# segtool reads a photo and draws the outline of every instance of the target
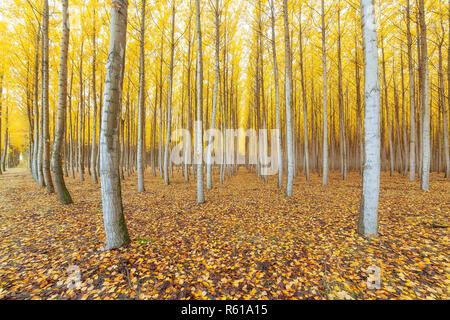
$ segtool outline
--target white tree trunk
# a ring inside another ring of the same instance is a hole
[[[145,62],[144,58],[145,50],[144,46],[145,42],[145,0],[141,0],[141,14],[140,37],[140,50],[139,73],[139,95],[138,118],[138,127],[137,150],[137,162],[138,184],[138,192],[145,192],[144,181],[144,154],[143,149],[144,145],[143,140],[144,132],[145,98]]]
[[[361,0],[361,17],[365,64],[365,112],[364,116],[365,148],[365,160],[363,176],[362,196],[358,228],[358,232],[363,235],[376,237],[378,234],[378,209],[380,177],[380,95],[378,61],[377,34],[376,30],[375,11],[373,0]]]
[[[286,79],[285,84],[286,94],[285,92],[286,100],[286,127],[287,157],[288,161],[287,170],[288,168],[287,179],[286,194],[288,197],[292,196],[294,169],[293,139],[291,106],[292,108],[292,71],[290,39],[289,33],[290,31],[288,17],[288,9],[287,0],[283,0],[284,33],[285,50],[286,62]]]
[[[195,143],[196,147],[197,167],[197,203],[204,203],[203,170],[203,143],[202,120],[203,92],[203,68],[202,43],[201,20],[200,0],[196,0],[196,18],[197,40],[197,110],[196,133],[196,139]]]
[[[421,62],[422,66],[421,68],[422,76],[421,99],[420,98],[421,106],[421,110],[423,110],[422,147],[422,169],[421,186],[422,190],[429,190],[430,153],[430,123],[429,100],[429,87],[428,60],[426,31],[426,25],[424,7],[424,0],[419,0],[419,19],[421,36]]]
[[[128,0],[113,0],[112,3],[110,23],[110,39],[107,63],[106,68],[106,76],[103,107],[102,114],[102,122],[100,136],[100,171],[103,211],[104,225],[106,237],[106,242],[105,249],[117,248],[122,246],[128,244],[130,240],[123,212],[119,171],[119,124],[122,92],[123,86],[123,68],[126,46],[126,37]]]

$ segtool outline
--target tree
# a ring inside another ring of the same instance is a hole
[[[322,44],[322,54],[323,92],[323,176],[322,183],[325,187],[328,182],[328,130],[327,107],[327,74],[326,51],[326,38],[325,15],[325,9],[324,0],[321,0],[321,18]]]
[[[364,139],[365,155],[365,159],[363,175],[363,182],[361,203],[358,227],[358,232],[363,235],[376,237],[378,234],[378,210],[380,175],[380,134],[379,130],[380,94],[378,67],[378,55],[377,36],[375,16],[375,10],[373,0],[361,0],[361,17],[364,52],[365,69],[364,67],[365,87]]]
[[[421,186],[422,190],[429,190],[430,153],[430,122],[429,99],[429,83],[428,64],[427,29],[425,19],[424,4],[424,0],[419,0],[419,13],[420,35],[420,42],[421,46],[420,51],[421,60],[420,61],[421,67],[420,72],[421,70],[420,79],[421,77],[420,99],[421,109],[423,112],[422,145],[422,169]]]
[[[274,5],[273,0],[270,0],[271,16],[271,24],[272,36],[271,40],[272,46],[274,78],[275,86],[276,122],[276,129],[281,131],[280,103],[279,84],[278,66],[277,59],[276,47],[275,26],[275,22]],[[277,137],[278,162],[278,187],[282,189],[283,181],[283,168],[281,140],[281,132]]]
[[[100,134],[100,173],[104,226],[106,237],[105,250],[121,247],[128,244],[130,240],[126,223],[123,211],[119,170],[119,124],[122,92],[123,88],[123,67],[125,55],[128,2],[127,0],[113,0],[111,5],[110,32],[110,40],[108,52],[108,58],[106,66],[106,77],[104,95],[104,100],[102,114],[102,122]]]
[[[42,116],[43,120],[43,128],[42,132],[43,138],[43,172],[47,193],[54,193],[54,188],[50,171],[50,145],[49,122],[49,13],[48,0],[43,0],[43,16],[42,56],[43,64],[42,68],[43,72],[42,86],[43,90],[42,94],[43,110]]]
[[[214,87],[212,108],[211,117],[211,129],[215,128],[216,117],[216,113],[218,101],[218,94],[220,82],[219,78],[220,76],[220,61],[219,57],[220,53],[220,17],[219,0],[216,0],[214,8],[213,8],[215,16],[215,74]],[[211,136],[208,143],[210,148],[208,154],[209,160],[207,164],[207,189],[212,189],[211,166],[211,156],[213,141],[213,137]]]
[[[203,151],[203,133],[202,122],[203,114],[202,116],[203,102],[203,61],[202,40],[201,21],[201,17],[200,0],[196,0],[196,18],[197,40],[197,110],[196,133],[195,146],[197,162],[197,203],[204,203],[204,193],[203,170],[203,163],[202,159]]]
[[[285,85],[285,93],[286,99],[285,103],[286,113],[286,131],[287,149],[288,167],[286,193],[288,197],[292,196],[293,181],[294,173],[293,132],[292,123],[292,116],[291,112],[292,104],[292,71],[291,52],[291,48],[289,32],[290,32],[288,16],[288,7],[287,0],[283,0],[284,33],[285,51],[286,62],[285,69],[286,76]]]
[[[299,37],[300,61],[301,83],[303,103],[304,123],[303,122],[304,128],[304,146],[305,168],[306,180],[308,181],[310,180],[309,171],[309,156],[308,137],[307,114],[307,103],[306,90],[304,70],[303,55],[303,47],[302,24],[302,15],[301,8],[300,6],[299,21]]]
[[[173,114],[172,107],[173,83],[174,83],[173,77],[174,61],[175,42],[174,38],[175,26],[175,0],[173,0],[172,7],[171,47],[170,59],[169,74],[169,80],[168,103],[167,107],[166,130],[166,139],[164,153],[164,176],[165,184],[168,185],[169,183],[169,177],[168,170],[170,158],[169,152],[171,135],[171,128],[172,112]]]
[[[56,190],[61,203],[66,204],[72,203],[72,199],[66,187],[63,174],[61,159],[61,155],[63,140],[65,134],[66,118],[67,94],[67,66],[69,42],[69,38],[70,34],[69,25],[68,0],[62,0],[62,14],[63,18],[62,23],[62,33],[60,61],[58,92],[58,104],[56,128],[55,137],[53,145],[53,150],[52,154],[51,165],[55,181]]]
[[[139,85],[138,128],[137,151],[137,162],[138,184],[138,192],[145,192],[144,181],[144,144],[143,140],[144,134],[145,100],[145,33],[145,0],[141,0],[141,13],[140,36],[140,46],[139,69]]]
[[[415,122],[415,81],[413,60],[412,53],[412,43],[410,27],[410,23],[411,19],[410,14],[410,0],[407,0],[406,11],[407,42],[408,54],[409,85],[410,107],[410,129],[409,168],[410,173],[409,178],[410,182],[415,180],[415,172],[416,168],[415,161],[416,154],[415,153],[415,141],[416,137]]]
[[[34,139],[33,154],[33,162],[32,166],[33,170],[33,174],[36,181],[39,182],[39,172],[40,170],[38,166],[38,162],[39,130],[39,105],[38,101],[39,97],[39,54],[40,32],[40,27],[36,29],[35,55],[34,68],[34,86],[33,91],[34,123],[34,136],[33,141]]]
[[[97,47],[96,40],[96,29],[95,25],[96,23],[95,6],[93,12],[93,30],[92,37],[93,53],[92,60],[93,58],[92,67],[92,74],[93,106],[93,128],[91,148],[91,157],[90,161],[92,170],[92,175],[93,183],[98,184],[98,179],[97,175],[98,175],[96,162],[97,160],[97,144],[96,146],[97,138],[97,113],[98,115],[97,107],[97,103],[96,80],[96,45]]]

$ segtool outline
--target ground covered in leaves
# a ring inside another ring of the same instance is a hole
[[[380,202],[380,235],[378,239],[367,240],[356,234],[361,185],[359,173],[350,173],[347,181],[342,181],[338,174],[332,174],[329,187],[322,187],[320,177],[314,175],[309,183],[300,175],[294,182],[294,195],[289,200],[276,186],[276,177],[270,177],[268,185],[242,168],[239,174],[219,185],[216,178],[214,188],[206,193],[206,203],[198,206],[195,201],[195,183],[186,183],[176,171],[169,187],[161,179],[146,172],[146,193],[136,193],[136,177],[132,175],[123,181],[124,209],[132,242],[127,248],[103,252],[104,237],[100,188],[90,182],[89,175],[84,182],[66,178],[75,203],[67,206],[60,205],[55,195],[48,195],[38,187],[25,169],[12,169],[0,176],[0,298],[7,299],[409,299],[449,299],[449,248],[450,182],[435,174],[431,176],[430,192],[420,192],[419,182],[411,183],[401,175],[382,174]],[[372,265],[381,271],[381,288],[375,291],[367,288],[368,269]]]

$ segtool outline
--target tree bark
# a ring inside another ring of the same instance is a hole
[[[365,64],[365,117],[364,121],[365,137],[365,162],[363,176],[363,182],[360,212],[358,227],[358,232],[365,236],[370,236],[374,237],[378,236],[378,207],[379,195],[380,173],[380,136],[379,127],[380,123],[379,119],[380,107],[380,93],[378,73],[378,58],[377,37],[374,5],[373,0],[361,0],[361,17]]]
[[[51,165],[55,181],[55,186],[59,199],[62,204],[69,204],[73,202],[69,192],[66,187],[63,174],[61,156],[63,140],[65,133],[66,117],[67,95],[67,65],[69,41],[70,32],[69,27],[69,23],[68,0],[62,0],[62,34],[60,58],[60,62],[58,90],[58,101],[57,118],[51,163]]]
[[[96,35],[95,20],[96,22],[95,13],[95,7],[94,10],[94,17],[93,24],[94,22],[92,40],[93,47],[92,78],[93,102],[93,128],[91,144],[90,165],[92,172],[92,179],[94,184],[98,184],[98,180],[97,163],[96,165],[97,157],[97,116],[98,112],[97,107],[97,102],[96,79]]]
[[[292,120],[292,115],[291,111],[292,105],[292,74],[291,51],[291,47],[289,31],[288,11],[288,7],[287,0],[283,0],[284,35],[285,48],[286,66],[285,97],[286,103],[286,131],[287,154],[288,163],[287,170],[288,168],[287,179],[286,194],[289,198],[292,196],[294,169],[293,139]]]
[[[145,6],[146,2],[145,0],[141,0],[141,14],[140,37],[140,46],[139,69],[139,91],[138,114],[138,130],[137,153],[137,162],[138,184],[138,192],[145,192],[144,179],[144,154],[143,150],[144,144],[143,140],[144,134],[144,125],[145,103],[145,46]]]
[[[308,138],[307,115],[307,101],[305,81],[304,71],[303,54],[303,45],[302,28],[302,24],[301,9],[300,7],[299,22],[299,36],[300,58],[300,62],[301,82],[303,102],[304,128],[304,158],[305,168],[306,180],[308,181],[310,180],[309,171],[309,153]]]
[[[322,183],[325,187],[328,182],[328,130],[327,107],[327,75],[326,52],[326,37],[324,0],[321,0],[321,15],[322,29],[321,27],[322,35],[322,62],[323,84],[323,176]]]
[[[169,170],[170,152],[171,129],[172,111],[172,105],[173,83],[174,56],[175,44],[174,36],[175,26],[175,2],[173,2],[172,9],[171,46],[170,57],[169,78],[168,102],[166,116],[167,114],[166,123],[166,137],[164,152],[164,176],[165,184],[169,186],[169,175],[168,168]]]
[[[424,8],[424,0],[419,0],[419,19],[420,27],[421,49],[421,76],[422,80],[421,85],[420,95],[421,109],[423,112],[423,123],[422,146],[422,169],[421,186],[422,190],[429,190],[430,153],[430,122],[429,99],[429,82],[428,65],[427,40],[426,36],[427,32]]]
[[[43,172],[46,188],[47,193],[54,193],[54,188],[50,171],[50,146],[49,123],[49,13],[48,0],[44,0],[43,7],[43,50],[42,54],[43,58],[43,100],[43,132],[43,137],[44,141],[43,148]]]
[[[203,96],[203,56],[201,22],[201,17],[200,0],[196,0],[196,14],[197,48],[197,110],[196,133],[196,146],[197,168],[197,203],[204,203],[204,193],[203,170],[203,137],[202,118]]]
[[[342,69],[341,46],[341,39],[340,16],[340,5],[339,3],[338,14],[338,85],[339,107],[339,126],[340,136],[339,140],[340,152],[341,172],[344,180],[346,180],[347,172],[347,156],[346,143],[345,130],[344,107],[343,95],[342,80]]]
[[[415,180],[415,173],[416,167],[415,160],[416,156],[415,151],[416,139],[415,100],[415,81],[413,60],[412,53],[412,41],[410,27],[410,23],[411,19],[410,14],[410,0],[407,0],[406,14],[407,14],[406,20],[407,30],[407,37],[408,59],[409,83],[410,109],[410,136],[409,159],[409,179],[411,182]]]
[[[272,37],[271,41],[272,45],[273,65],[274,73],[275,91],[276,109],[276,129],[280,131],[277,137],[278,162],[278,188],[282,188],[283,182],[283,167],[282,154],[281,131],[280,103],[279,84],[278,66],[277,59],[276,47],[275,26],[275,22],[274,5],[273,0],[271,0],[270,4],[271,10],[271,23]]]
[[[215,129],[216,116],[216,112],[217,108],[219,87],[220,83],[219,79],[220,75],[220,61],[219,57],[220,51],[220,19],[219,0],[216,0],[214,9],[215,15],[215,74],[214,87],[212,107],[211,118],[211,129]],[[211,166],[211,155],[213,148],[213,137],[211,136],[208,143],[209,150],[208,154],[207,173],[207,189],[212,189]]]
[[[126,37],[128,0],[112,0],[110,24],[110,39],[106,69],[106,76],[103,107],[102,114],[102,123],[100,137],[100,171],[103,211],[104,225],[106,237],[106,242],[105,249],[107,250],[124,246],[130,242],[128,231],[123,211],[119,170],[119,124],[122,92],[123,88],[123,68],[126,46]]]

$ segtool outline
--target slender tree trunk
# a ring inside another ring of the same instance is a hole
[[[362,119],[362,115],[361,96],[360,92],[361,90],[360,75],[360,71],[358,53],[357,36],[355,31],[355,68],[356,90],[357,116],[359,143],[359,164],[358,162],[360,173],[363,174],[364,154],[363,134]]]
[[[408,150],[408,139],[407,126],[406,119],[405,100],[405,96],[406,90],[405,92],[404,75],[403,53],[402,51],[401,54],[401,75],[402,87],[401,85],[402,91],[402,120],[403,142],[403,157],[404,163],[403,161],[404,168],[403,172],[406,177],[408,170],[409,159],[408,161],[408,158],[409,153]]]
[[[365,73],[365,118],[364,122],[365,136],[365,162],[363,176],[363,182],[360,212],[358,227],[358,232],[363,235],[375,237],[378,236],[378,208],[380,177],[380,132],[379,134],[380,92],[378,74],[378,58],[377,37],[375,15],[375,10],[373,0],[361,0],[361,18],[364,49]]]
[[[277,145],[278,155],[277,153],[278,161],[278,187],[282,189],[283,181],[283,165],[282,154],[281,131],[280,103],[279,84],[278,66],[277,59],[276,47],[275,26],[275,22],[274,5],[273,0],[271,0],[270,4],[271,10],[271,23],[272,37],[271,41],[272,45],[273,63],[274,74],[275,88],[276,112],[276,129],[280,131],[277,135]]]
[[[197,110],[196,133],[196,145],[197,169],[197,203],[204,203],[204,194],[203,169],[203,141],[202,118],[203,94],[203,56],[202,43],[201,20],[201,16],[200,1],[196,0],[196,18],[197,40]]]
[[[92,169],[92,179],[94,184],[98,184],[98,180],[97,163],[96,165],[97,157],[97,113],[98,115],[97,107],[97,103],[96,80],[96,35],[95,20],[96,22],[95,15],[95,7],[94,10],[94,17],[93,24],[94,22],[92,41],[93,45],[93,49],[92,76],[93,103],[93,130],[92,135],[90,161],[90,165]]]
[[[44,141],[43,148],[43,173],[45,181],[47,193],[54,193],[54,188],[50,171],[50,145],[49,122],[49,13],[48,0],[44,0],[43,9],[43,50],[42,54],[43,58],[43,107],[44,110],[43,115],[44,124],[43,129],[43,137]]]
[[[326,52],[326,36],[325,19],[325,15],[324,0],[322,0],[321,3],[322,40],[322,55],[323,89],[323,176],[322,183],[325,187],[328,182],[328,129],[327,106],[327,75]]]
[[[172,112],[172,104],[173,82],[174,55],[175,45],[174,35],[175,25],[175,2],[173,2],[172,9],[172,19],[171,42],[171,50],[169,72],[169,84],[168,99],[166,125],[166,137],[164,153],[164,176],[165,184],[168,185],[170,184],[168,169],[169,169],[170,153],[171,128]]]
[[[80,56],[79,79],[79,83],[80,89],[79,98],[78,123],[78,139],[77,137],[78,143],[78,170],[80,181],[84,181],[84,154],[83,150],[84,146],[83,141],[84,143],[83,134],[84,130],[83,125],[84,102],[83,101],[84,98],[83,93],[83,76],[82,72],[83,68],[83,47],[84,43],[82,39],[81,46]]]
[[[340,150],[341,172],[344,180],[346,180],[347,172],[347,156],[346,145],[345,130],[344,107],[343,95],[342,80],[342,70],[341,47],[341,42],[340,19],[340,4],[339,2],[338,15],[338,84],[339,106],[339,123],[340,135],[339,142]]]
[[[390,176],[393,176],[394,168],[394,153],[393,148],[392,135],[390,117],[389,107],[388,94],[386,76],[386,71],[385,64],[386,64],[384,52],[384,40],[382,37],[381,41],[382,49],[382,58],[383,62],[382,63],[383,71],[384,95],[384,99],[386,115],[387,126],[388,134],[389,154],[390,162]]]
[[[35,57],[34,74],[34,94],[33,92],[34,97],[33,101],[34,111],[34,136],[33,159],[33,174],[37,182],[39,182],[38,165],[38,157],[39,135],[39,90],[39,54],[40,32],[40,26],[36,31]],[[1,117],[1,106],[0,108],[0,119]],[[1,130],[1,122],[0,124],[0,132]]]
[[[62,0],[62,34],[60,58],[59,83],[58,86],[58,104],[56,128],[51,163],[53,173],[55,181],[55,185],[58,196],[61,203],[66,204],[72,203],[72,199],[69,192],[66,187],[64,179],[61,161],[61,155],[63,140],[65,133],[66,117],[67,95],[67,64],[70,32],[69,25],[68,0]]]
[[[188,132],[191,132],[191,18],[189,19],[188,38],[188,55],[187,76],[187,128]],[[185,172],[185,180],[189,182],[189,175],[190,173],[189,166],[191,163],[191,148],[185,148],[184,153],[185,151],[185,164],[184,168]],[[191,141],[190,139],[189,146],[191,146]],[[190,9],[191,11],[191,6]]]
[[[41,103],[40,108],[41,110],[39,120],[39,138],[38,149],[37,164],[38,178],[38,182],[40,187],[45,187],[45,182],[43,170],[43,152],[44,138],[43,134],[44,130],[44,118],[43,116],[44,112],[44,108],[43,97],[45,96],[41,92]],[[41,55],[41,91],[43,92],[44,90],[43,62],[44,58],[42,52]],[[41,45],[41,51],[43,52],[42,48],[43,46],[43,42]]]
[[[447,179],[450,178],[450,158],[449,151],[450,153],[449,140],[449,136],[447,114],[447,109],[450,111],[450,45],[448,45],[448,50],[447,79],[448,83],[447,100],[447,104],[448,108],[446,108],[445,103],[443,103],[443,109],[442,107],[443,115],[443,122],[444,142],[444,151],[446,166],[445,176]],[[449,18],[448,24],[449,26],[448,39],[450,39],[450,0],[449,1],[449,9],[448,20]]]
[[[103,211],[103,215],[106,238],[105,250],[124,246],[130,242],[128,231],[123,211],[119,170],[119,124],[121,109],[121,101],[123,86],[123,67],[125,54],[128,0],[112,0],[110,24],[110,39],[106,69],[107,69],[105,85],[104,100],[102,115],[102,123],[100,135],[100,171]]]
[[[219,0],[216,0],[214,9],[215,15],[215,72],[214,89],[212,106],[211,119],[211,129],[215,128],[216,117],[216,113],[218,98],[219,87],[220,81],[219,82],[220,72],[220,61],[219,57],[220,51],[220,15]],[[207,189],[212,189],[211,166],[211,154],[213,149],[213,145],[214,141],[212,135],[208,141],[209,147],[207,167]]]
[[[145,103],[145,46],[145,8],[146,2],[145,0],[141,0],[141,14],[140,37],[139,78],[139,85],[138,128],[137,153],[137,162],[138,184],[138,192],[145,192],[144,179],[144,149],[143,151],[144,144],[143,140],[144,136],[144,125]]]
[[[422,190],[429,190],[430,153],[430,122],[429,99],[428,59],[426,32],[427,34],[424,7],[424,0],[419,0],[419,20],[420,26],[421,48],[421,76],[422,80],[420,94],[421,92],[421,110],[423,110],[423,123],[422,146],[422,169],[421,186]]]
[[[308,138],[307,115],[307,101],[305,81],[304,71],[303,54],[303,45],[302,32],[301,9],[300,7],[299,22],[299,36],[300,58],[300,63],[301,81],[302,91],[303,103],[304,125],[304,154],[305,172],[307,181],[311,180],[310,179],[309,172],[309,153]]]
[[[286,102],[286,134],[288,167],[287,179],[286,194],[289,198],[292,196],[294,169],[293,139],[292,120],[291,107],[292,109],[292,74],[291,51],[291,47],[289,31],[288,11],[288,7],[287,0],[283,0],[284,35],[286,64],[285,98]]]
[[[406,20],[407,32],[408,61],[409,81],[410,112],[410,136],[409,159],[409,180],[414,182],[415,178],[415,171],[416,167],[415,160],[416,156],[415,152],[416,136],[415,103],[415,81],[413,60],[412,53],[412,41],[410,27],[410,23],[411,19],[410,14],[410,0],[407,0],[406,14],[407,14]]]

